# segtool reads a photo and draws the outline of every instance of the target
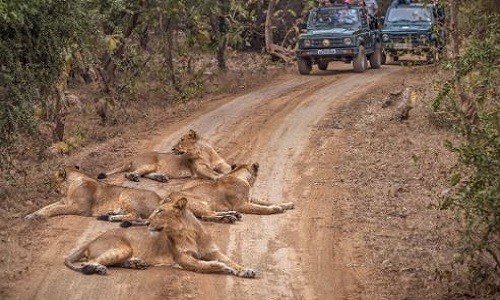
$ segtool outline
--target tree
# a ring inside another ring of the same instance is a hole
[[[448,144],[449,148],[458,155],[459,165],[451,177],[452,193],[446,197],[442,204],[442,209],[451,209],[456,213],[461,234],[461,239],[456,245],[462,263],[466,264],[469,271],[470,287],[471,293],[479,297],[493,295],[498,292],[499,286],[498,280],[500,273],[500,250],[498,246],[500,242],[500,173],[500,108],[498,84],[500,76],[498,65],[500,58],[500,16],[495,1],[484,0],[472,1],[450,0],[451,58],[442,65],[451,72],[450,78],[442,84],[434,104],[435,109],[441,109],[451,117],[456,128],[463,138],[463,142],[456,145]]]
[[[281,45],[275,44],[273,36],[273,18],[275,13],[276,5],[277,0],[270,0],[268,6],[266,15],[265,28],[265,39],[266,51],[270,54],[279,58],[286,62],[291,62],[295,57],[294,49],[292,48],[296,45],[289,45],[288,47]]]
[[[88,24],[81,20],[87,20],[88,9],[85,2],[73,1],[34,0],[33,1],[14,0],[0,3],[0,35],[2,39],[0,45],[0,95],[2,102],[0,109],[0,169],[9,168],[12,148],[18,137],[22,135],[36,132],[37,118],[54,123],[57,130],[56,138],[61,140],[61,125],[64,132],[64,121],[61,110],[64,105],[61,92],[65,83],[71,55],[74,50],[74,45],[82,44],[82,38]]]

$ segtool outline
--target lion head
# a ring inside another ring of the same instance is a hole
[[[180,199],[160,205],[158,208],[153,211],[149,217],[147,222],[150,233],[155,233],[164,232],[168,234],[181,232],[182,228],[185,224],[186,216],[189,221],[192,214],[192,218],[195,219],[194,215],[186,209],[187,205],[187,199],[184,197],[180,198]]]
[[[67,166],[65,167],[61,167],[55,172],[54,176],[54,180],[55,190],[63,195],[66,194],[68,183],[68,177],[70,172],[79,170],[79,166]]]
[[[259,167],[259,163],[255,162],[251,164],[247,164],[233,165],[232,167],[232,171],[227,175],[229,175],[243,179],[248,182],[250,186],[254,186],[253,185],[256,180],[258,173]]]
[[[188,133],[182,136],[177,144],[173,146],[172,151],[173,153],[177,155],[181,155],[186,153],[195,154],[196,154],[202,151],[201,150],[200,144],[201,138],[197,132],[191,129]]]

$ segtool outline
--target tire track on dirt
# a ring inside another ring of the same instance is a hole
[[[260,162],[263,167],[253,191],[253,196],[277,202],[297,200],[297,196],[291,195],[292,188],[296,182],[292,178],[300,178],[300,174],[292,173],[293,167],[303,155],[312,129],[321,118],[335,102],[342,103],[342,97],[351,97],[368,89],[375,79],[367,73],[362,76],[349,76],[315,91],[309,97],[301,98],[293,110],[287,112],[280,118],[273,119],[274,125],[267,124],[266,131],[272,135],[260,139],[257,143],[264,150],[254,154],[255,159]],[[251,291],[256,298],[275,299],[315,299],[315,293],[310,287],[301,269],[297,269],[296,263],[298,255],[290,243],[283,242],[283,229],[293,228],[295,224],[289,221],[291,216],[298,214],[303,204],[299,202],[297,211],[287,212],[286,217],[278,216],[253,217],[251,221],[255,231],[249,232],[243,239],[239,233],[230,234],[229,252],[242,253],[242,261],[254,260],[259,257],[258,266],[270,265],[275,267],[264,270],[261,279],[266,283],[257,290],[256,286],[249,286],[245,288],[246,282],[238,286],[235,291],[230,291],[230,294],[246,295]],[[260,241],[254,244],[247,241]],[[272,152],[272,156],[267,155]],[[277,295],[272,297],[268,295]]]
[[[231,110],[213,111],[209,120],[222,120],[217,116],[231,114],[236,122],[229,122],[222,124],[213,124],[223,136],[213,143],[220,147],[229,144],[240,146],[237,155],[233,155],[234,162],[250,156],[261,164],[260,174],[252,193],[254,197],[278,202],[290,200],[285,198],[294,182],[287,179],[296,177],[287,173],[300,158],[306,145],[297,141],[308,141],[310,130],[335,101],[341,103],[342,97],[351,97],[366,90],[379,78],[370,74],[357,75],[351,74],[342,79],[308,78],[306,83],[300,85],[301,89],[288,92],[285,97],[263,98],[261,105],[254,107],[234,107],[234,102],[246,101],[247,97],[234,99]],[[251,216],[245,215],[243,225],[230,226],[226,252],[241,262],[249,262],[256,266],[275,266],[265,268],[260,274],[258,287],[236,278],[225,278],[226,285],[221,286],[219,281],[208,280],[207,286],[215,286],[214,295],[222,288],[230,295],[237,295],[242,298],[251,297],[271,299],[269,295],[277,295],[276,299],[286,298],[293,299],[299,296],[312,300],[314,292],[306,289],[306,280],[300,270],[296,272],[297,253],[286,243],[280,242],[281,230],[292,225],[281,216]],[[207,121],[202,119],[199,123],[195,122],[190,125],[196,128],[204,128]],[[243,113],[246,109],[259,114],[251,116]],[[228,142],[228,129],[231,133],[232,141]],[[266,157],[272,153],[270,160]]]

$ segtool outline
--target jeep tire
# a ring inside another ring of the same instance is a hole
[[[303,58],[298,58],[297,61],[298,70],[300,74],[305,75],[309,75],[312,69],[312,64],[311,60],[301,59]]]
[[[383,52],[382,54],[381,44],[377,42],[375,45],[374,51],[370,56],[370,64],[371,68],[376,69],[380,68],[382,64],[382,58]]]
[[[365,48],[362,44],[361,46],[360,44],[358,54],[354,57],[353,62],[353,68],[355,72],[359,73],[363,73],[366,69],[367,61]]]

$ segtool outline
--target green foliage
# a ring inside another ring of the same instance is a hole
[[[83,31],[82,22],[86,17],[86,10],[82,3],[78,1],[38,0],[33,1],[13,0],[0,3],[0,34],[1,38],[0,49],[0,95],[2,102],[0,109],[0,147],[3,152],[12,145],[20,134],[34,132],[36,125],[34,111],[35,105],[45,106],[48,97],[55,94],[55,87],[64,70],[66,54],[71,50],[70,45],[80,42],[80,38]],[[0,161],[0,168],[4,167],[4,161]]]
[[[462,2],[459,18],[460,22],[460,56],[458,60],[447,62],[442,66],[446,69],[455,71],[456,76],[439,85],[438,95],[433,104],[435,111],[445,110],[455,122],[455,127],[463,137],[463,143],[456,145],[448,145],[449,149],[457,154],[460,164],[456,171],[450,178],[453,193],[448,196],[442,204],[441,208],[455,210],[461,227],[461,242],[456,246],[460,253],[461,262],[467,263],[473,292],[479,294],[492,294],[500,288],[498,280],[500,272],[499,250],[500,236],[500,107],[498,89],[500,74],[498,63],[500,59],[500,21],[498,10],[493,9],[491,1]],[[473,100],[473,105],[478,117],[474,122],[467,118],[461,108],[456,90],[457,85],[461,87],[467,98]]]
[[[62,94],[70,78],[94,80],[100,75],[104,92],[113,99],[117,109],[125,110],[128,101],[135,98],[141,82],[146,80],[161,84],[168,95],[163,98],[184,100],[203,92],[206,69],[214,62],[211,56],[215,55],[222,69],[226,51],[254,50],[261,51],[264,45],[264,25],[268,1],[206,0],[202,1],[188,0],[143,1],[129,0],[29,0],[0,0],[0,96],[2,103],[0,107],[0,169],[8,166],[20,137],[35,137],[41,123],[52,126],[57,141],[64,141],[65,130]],[[275,20],[277,40],[293,39],[293,33],[288,30],[294,23],[300,12],[315,1],[309,0],[304,2],[290,1],[278,1]],[[43,145],[54,142],[50,138],[43,141]]]

